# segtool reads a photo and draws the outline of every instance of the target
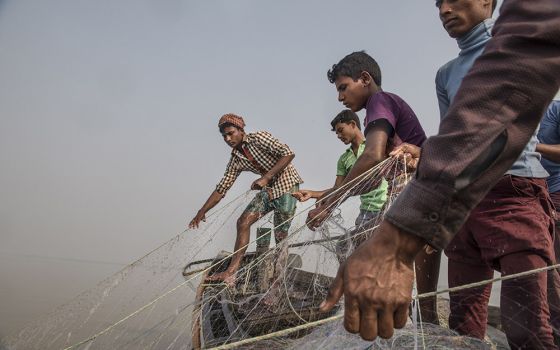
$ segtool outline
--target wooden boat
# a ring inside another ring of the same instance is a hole
[[[263,291],[270,287],[262,280],[270,275],[273,266],[272,257],[267,258],[253,252],[245,255],[234,287],[227,287],[222,283],[207,283],[203,281],[208,274],[224,271],[230,263],[228,258],[218,265],[230,253],[222,252],[212,261],[212,265],[218,264],[207,272],[198,288],[196,298],[197,306],[193,313],[192,344],[195,350],[213,347],[282,330],[331,316],[337,311],[335,310],[325,313],[318,310],[319,305],[325,297],[332,278],[302,270],[300,257],[292,253],[289,258],[284,282],[278,287],[281,288],[280,296],[272,308],[265,306],[262,301]],[[309,333],[310,329],[290,334],[290,338],[297,338]],[[273,343],[267,343],[266,349],[275,349]],[[189,274],[186,266],[184,274]],[[255,261],[259,261],[258,267]]]

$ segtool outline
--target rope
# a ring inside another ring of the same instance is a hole
[[[199,271],[190,278],[141,307],[132,313],[90,337],[73,345],[64,348],[64,350],[69,350],[89,342],[104,334],[153,305],[170,294],[187,284],[197,277],[213,268],[240,251],[247,248],[253,241],[244,246],[203,270]],[[331,193],[273,228],[278,227],[307,211],[310,208],[332,196],[337,195],[346,189],[346,192],[322,212],[330,209],[331,207],[339,205],[353,189],[360,185],[362,180],[381,168],[387,165],[393,158],[388,158],[362,174],[351,181],[335,190]],[[288,334],[336,320],[341,318],[343,315],[338,315],[329,318],[309,323],[259,337],[252,338],[214,348],[211,349],[229,349],[237,346]],[[475,287],[502,280],[506,280],[524,276],[560,267],[560,264],[555,265],[507,276],[492,279],[457,287],[437,291],[416,296],[416,300],[441,294]],[[247,191],[212,213],[207,217],[209,217],[222,211],[240,198],[247,195],[250,191]],[[188,230],[184,231],[128,266],[129,267],[135,264],[144,258],[179,236]],[[305,227],[305,223],[293,233],[287,237],[291,237]],[[288,240],[286,239],[281,243],[285,245]]]
[[[343,315],[338,315],[308,323],[280,331],[275,332],[261,336],[247,339],[232,343],[208,349],[211,350],[219,350],[232,349],[242,345],[253,343],[257,341],[265,340],[273,338],[278,337],[284,336],[298,331],[328,323],[342,318]]]
[[[99,332],[73,345],[64,348],[64,350],[70,350],[89,342],[108,332],[114,328],[127,320],[143,311],[168,295],[172,293],[197,277],[214,267],[220,264],[228,258],[240,251],[247,248],[252,242],[249,243],[214,264],[195,274],[190,278],[146,304],[130,314]],[[344,186],[342,186],[314,204],[310,205],[303,210],[276,226],[275,228],[279,227],[290,220],[300,215],[312,207],[331,196],[338,193],[343,190],[343,188],[371,174],[375,171],[382,165],[388,162],[392,158],[388,158],[354,179]],[[242,194],[210,214],[208,217],[222,211],[240,198],[247,195],[250,191],[249,190]],[[188,230],[189,229],[184,230],[184,231],[145,255],[125,268],[132,266],[147,256],[159,249],[172,240],[176,238]],[[306,225],[302,225],[302,228]]]
[[[246,339],[236,342],[208,349],[211,350],[221,350],[232,349],[242,345],[250,344],[255,342],[283,336],[302,330],[317,326],[337,320],[341,319],[344,315],[340,314],[328,318],[276,332],[257,337]],[[422,294],[413,298],[417,300],[450,292],[477,287],[498,281],[502,281],[526,276],[554,269],[560,268],[560,264],[553,265],[502,277],[495,278],[482,281],[465,285]]]

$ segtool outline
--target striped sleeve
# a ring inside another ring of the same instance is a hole
[[[235,181],[241,172],[242,170],[238,165],[235,158],[232,156],[226,168],[224,175],[216,187],[216,191],[224,196],[228,190],[232,187]]]

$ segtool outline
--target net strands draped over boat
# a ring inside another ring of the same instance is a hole
[[[379,348],[419,348],[430,345],[446,348],[464,347],[463,343],[475,348],[488,349],[487,343],[458,336],[446,328],[422,326],[412,321],[405,329],[397,331],[392,340],[378,340],[374,343],[362,341],[359,337],[345,332],[340,320],[313,327],[307,325],[342,312],[342,306],[328,313],[318,312],[318,306],[325,296],[341,260],[352,251],[352,242],[349,238],[359,206],[358,196],[338,205],[323,226],[313,232],[305,224],[307,213],[315,205],[308,202],[299,205],[288,236],[281,244],[257,251],[256,232],[266,232],[265,228],[274,229],[271,214],[264,217],[252,227],[250,243],[234,285],[205,282],[203,277],[226,268],[231,254],[224,251],[234,246],[236,221],[256,192],[248,191],[213,213],[199,230],[183,232],[145,256],[53,312],[49,315],[8,338],[7,349],[208,349],[249,339],[250,343],[234,348],[253,349],[300,349]],[[340,191],[347,193],[378,183],[383,178],[388,178],[390,191],[386,209],[410,177],[402,163],[389,158]],[[289,254],[283,258],[280,273],[274,273],[275,264],[286,248]],[[358,237],[370,235],[375,224],[371,224],[357,232]],[[302,329],[260,340],[264,335],[296,328]]]

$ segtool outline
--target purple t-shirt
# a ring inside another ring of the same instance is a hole
[[[426,139],[425,133],[416,115],[409,105],[400,97],[392,93],[380,91],[370,97],[366,105],[366,116],[364,121],[365,131],[366,135],[368,131],[368,126],[371,127],[376,120],[383,119],[387,120],[393,129],[393,133],[389,137],[392,141],[394,146],[397,146],[404,142],[418,146],[421,146]]]

